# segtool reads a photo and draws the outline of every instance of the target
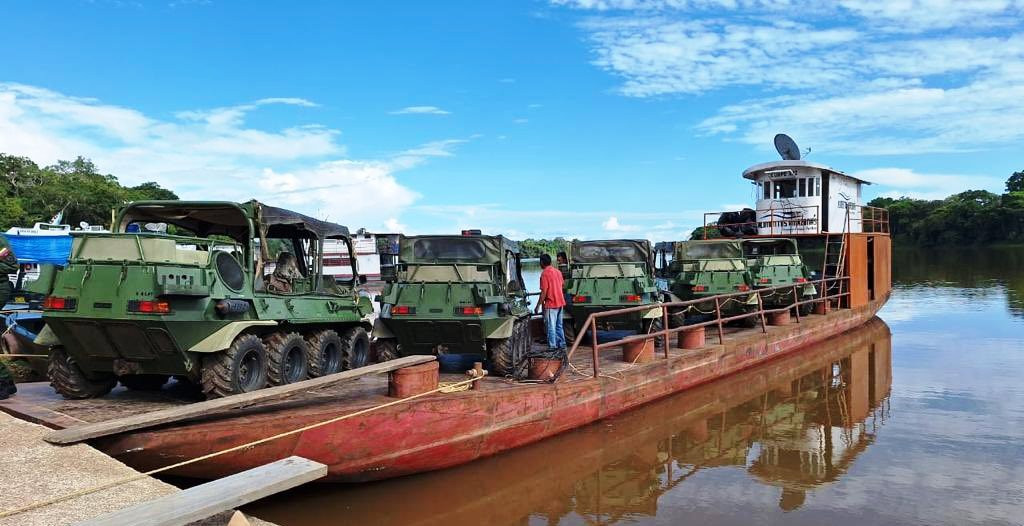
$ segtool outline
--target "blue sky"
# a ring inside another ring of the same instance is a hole
[[[0,0],[5,28],[0,34],[0,151],[30,157],[42,164],[83,154],[129,185],[154,179],[186,198],[243,200],[254,197],[356,227],[435,234],[471,227],[518,237],[647,237],[658,240],[683,238],[702,221],[702,212],[751,203],[751,185],[739,176],[747,166],[777,158],[770,141],[775,132],[787,132],[818,161],[877,182],[865,194],[937,198],[972,187],[1000,191],[1008,174],[1023,168],[1020,146],[1024,133],[1024,3],[1020,0],[932,0],[811,2],[800,0],[573,0],[502,2],[317,2],[69,0],[47,2]]]

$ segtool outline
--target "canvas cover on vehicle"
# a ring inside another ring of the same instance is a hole
[[[742,246],[740,241],[728,240],[703,240],[699,241],[687,241],[675,243],[675,248],[674,261],[709,259],[739,259],[744,257]]]
[[[764,239],[749,239],[741,241],[744,252],[747,256],[770,255],[793,255],[798,254],[798,248],[795,240],[790,238],[766,238]]]
[[[402,238],[400,245],[400,261],[406,264],[458,262],[463,263],[496,264],[501,262],[502,247],[506,245],[509,250],[515,250],[514,245],[501,237],[483,236],[412,236]]]
[[[577,264],[611,263],[624,262],[635,262],[646,263],[650,260],[651,254],[650,243],[646,240],[599,240],[595,241],[581,241],[572,243],[570,249],[570,263]]]
[[[320,220],[284,209],[268,206],[254,200],[243,204],[228,202],[200,201],[143,201],[128,204],[122,211],[118,230],[123,231],[131,223],[165,223],[185,229],[202,238],[218,235],[228,236],[242,244],[247,243],[250,233],[246,208],[257,215],[265,234],[277,227],[290,228],[307,231],[320,238],[348,236],[350,231],[344,226]]]

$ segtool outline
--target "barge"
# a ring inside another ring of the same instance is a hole
[[[129,396],[73,402],[22,398],[0,403],[0,409],[60,429],[107,421],[107,433],[86,435],[92,445],[138,470],[147,471],[174,466],[170,474],[200,478],[218,478],[294,455],[329,465],[328,481],[357,482],[384,479],[459,465],[545,439],[776,359],[846,333],[870,321],[889,298],[891,247],[885,211],[860,205],[858,185],[856,193],[815,195],[828,213],[779,218],[773,211],[781,205],[773,200],[767,212],[721,214],[705,231],[736,232],[749,237],[792,237],[824,254],[817,279],[688,301],[661,303],[662,324],[648,332],[609,340],[598,337],[603,318],[628,315],[643,306],[593,313],[583,324],[566,357],[553,365],[541,356],[531,363],[532,379],[524,381],[496,376],[471,376],[473,389],[443,393],[443,383],[465,385],[466,375],[439,373],[436,361],[390,372],[388,377],[367,374],[343,383],[329,385],[320,378],[303,391],[301,382],[292,385],[288,397],[262,399],[173,420],[155,419],[147,424],[118,428],[117,421],[161,407],[171,407],[187,402],[165,397],[136,402]],[[819,177],[840,177],[842,172],[796,160],[785,160],[744,173],[763,187],[765,177],[773,185],[788,178],[807,179],[807,170],[818,170]],[[669,323],[669,313],[711,301],[716,305],[712,314],[692,323]],[[756,295],[757,308],[738,314],[723,315],[719,305],[735,294]],[[783,307],[766,306],[762,295],[793,293],[794,301]],[[809,283],[819,292],[812,298],[799,296]],[[749,329],[736,325],[749,317],[755,321]],[[402,388],[403,378],[417,380]],[[798,188],[818,187],[804,181]]]

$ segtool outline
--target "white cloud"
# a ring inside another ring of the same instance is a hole
[[[450,114],[450,112],[435,106],[410,106],[389,112],[391,115],[412,114],[444,115]]]
[[[1000,192],[1003,184],[1001,179],[989,176],[954,174],[938,174],[920,173],[910,169],[888,167],[857,171],[850,175],[874,183],[884,190],[877,195],[884,197],[910,197],[920,199],[942,199],[950,195],[972,189],[981,189]]]
[[[622,224],[616,216],[611,216],[602,223],[602,228],[609,232],[617,233],[632,232],[638,230],[637,225],[630,225]]]
[[[353,226],[385,227],[384,218],[396,218],[419,197],[417,193],[400,183],[394,173],[415,167],[431,158],[452,156],[452,149],[466,141],[459,139],[432,142],[400,152],[388,158],[363,160],[345,158],[345,149],[338,141],[340,131],[319,125],[303,125],[268,131],[247,126],[245,119],[249,113],[272,103],[304,108],[317,106],[312,102],[296,98],[269,98],[234,106],[177,112],[173,119],[161,120],[136,110],[20,84],[0,83],[0,152],[26,156],[43,165],[81,155],[92,159],[105,172],[116,174],[125,185],[154,180],[185,198],[243,200],[256,198]]]
[[[775,132],[784,129],[820,151],[860,154],[887,154],[965,151],[1019,143],[1024,137],[1024,104],[1024,34],[1021,23],[1024,0],[905,0],[890,2],[846,0],[838,4],[793,0],[560,0],[553,3],[595,12],[580,24],[592,44],[595,64],[624,80],[618,92],[631,97],[691,96],[714,91],[754,88],[762,94],[724,107],[698,125],[699,132],[766,146]]]

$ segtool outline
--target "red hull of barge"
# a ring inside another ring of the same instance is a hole
[[[512,384],[489,377],[478,390],[432,395],[180,468],[172,474],[208,479],[218,478],[296,454],[329,465],[328,481],[353,482],[382,479],[459,465],[574,429],[706,382],[712,381],[827,339],[864,324],[874,316],[889,296],[885,296],[852,309],[838,309],[827,314],[805,317],[800,323],[728,334],[723,344],[709,345],[699,350],[670,349],[667,360],[661,353],[649,364],[622,364],[616,351],[603,351],[601,371],[612,370],[617,360],[620,367],[609,375],[596,378],[568,373],[556,384]],[[93,445],[136,469],[148,471],[395,400],[386,397],[386,378],[366,378],[342,390],[233,412],[92,441]],[[577,366],[589,371],[590,364]]]

